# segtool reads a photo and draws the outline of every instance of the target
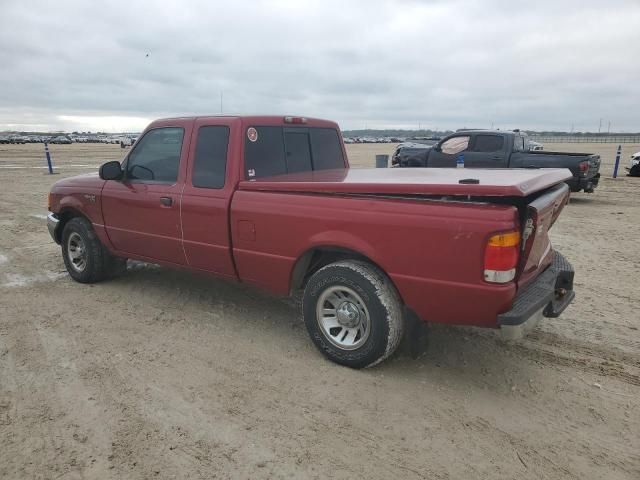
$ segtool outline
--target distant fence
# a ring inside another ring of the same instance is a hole
[[[625,143],[640,143],[640,136],[636,135],[616,135],[588,136],[567,135],[565,136],[557,135],[559,136],[543,136],[531,135],[528,139],[542,143],[614,143],[618,144]]]

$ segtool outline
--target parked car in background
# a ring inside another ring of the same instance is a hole
[[[55,144],[71,144],[73,143],[67,136],[61,135],[50,140],[50,143]]]
[[[60,180],[50,189],[48,225],[52,237],[60,245],[69,276],[81,283],[94,283],[122,271],[128,258],[208,273],[260,287],[280,296],[302,293],[302,315],[310,337],[321,352],[335,362],[356,368],[375,365],[393,353],[406,333],[411,341],[416,323],[436,322],[502,329],[507,336],[519,336],[543,317],[557,317],[573,300],[573,268],[552,246],[548,234],[570,197],[564,181],[572,177],[568,169],[505,170],[418,169],[413,173],[397,169],[350,169],[337,123],[324,120],[279,116],[166,118],[152,123],[122,161],[104,163],[98,175],[84,175]]]
[[[568,168],[572,173],[572,178],[566,181],[573,192],[584,191],[591,194],[599,183],[600,156],[595,154],[539,151],[530,151],[527,135],[519,130],[510,131],[476,130],[460,130],[446,137],[432,146],[418,147],[414,145],[408,146],[406,151],[399,147],[393,155],[392,165],[398,167],[459,168]]]
[[[26,144],[27,142],[27,138],[23,136],[17,135],[13,135],[9,137],[9,143],[16,144]]]
[[[629,167],[625,167],[628,172],[628,175],[634,177],[640,177],[640,152],[635,152],[637,153],[632,154],[630,158]]]

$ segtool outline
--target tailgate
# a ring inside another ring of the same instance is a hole
[[[552,262],[553,258],[551,244],[548,233],[569,199],[569,187],[563,183],[551,188],[528,203],[526,207],[523,232],[522,233],[522,250],[519,269],[518,287],[522,288],[530,282]]]
[[[589,168],[588,177],[591,178],[596,176],[599,172],[600,164],[601,164],[601,160],[599,155],[591,155],[589,158]]]

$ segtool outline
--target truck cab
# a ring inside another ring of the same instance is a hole
[[[154,122],[144,133],[121,164],[121,174],[115,164],[117,181],[107,181],[102,191],[102,210],[105,233],[114,248],[126,254],[182,265],[231,277],[236,275],[230,253],[229,230],[230,202],[239,181],[297,172],[349,167],[337,127],[333,122],[293,117],[221,117],[172,118]]]
[[[429,155],[427,167],[455,167],[459,165],[469,168],[508,168],[511,153],[529,152],[529,147],[526,133],[517,130],[513,131],[471,130],[461,130],[444,139],[433,148]]]

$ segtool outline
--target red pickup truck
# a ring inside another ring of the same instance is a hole
[[[98,173],[63,179],[53,186],[49,198],[48,230],[60,245],[67,270],[74,280],[86,283],[97,282],[124,270],[127,258],[190,269],[252,284],[283,296],[302,291],[303,319],[314,343],[331,360],[355,368],[373,366],[393,353],[411,322],[416,320],[496,328],[518,334],[542,317],[557,317],[573,299],[573,267],[551,247],[548,232],[567,202],[569,170],[350,169],[337,123],[299,117],[254,116],[240,117],[213,116],[163,119],[152,123],[122,162],[105,162]]]

